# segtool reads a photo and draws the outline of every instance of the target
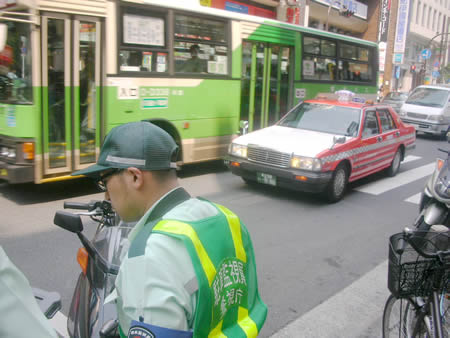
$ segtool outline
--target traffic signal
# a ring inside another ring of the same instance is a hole
[[[410,70],[411,73],[415,73],[416,71],[416,65],[411,65]]]

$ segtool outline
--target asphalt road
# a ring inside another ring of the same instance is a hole
[[[385,263],[387,256],[387,243],[389,235],[412,223],[417,213],[417,198],[432,170],[435,159],[439,154],[437,147],[448,147],[446,142],[427,137],[418,136],[417,146],[394,179],[387,179],[380,173],[350,185],[348,193],[340,203],[327,204],[319,196],[262,186],[248,186],[238,177],[231,175],[220,162],[185,167],[179,174],[181,184],[194,195],[201,196],[228,207],[239,215],[251,233],[257,260],[260,290],[262,298],[269,308],[269,315],[260,336],[299,337],[342,337],[339,332],[354,332],[345,336],[379,337],[377,318],[382,314],[382,304],[386,290]],[[81,179],[42,185],[28,185],[10,186],[0,183],[0,209],[3,215],[0,225],[0,243],[15,264],[26,274],[32,285],[43,289],[58,291],[63,297],[63,313],[67,315],[72,293],[80,270],[76,261],[76,252],[80,245],[76,236],[53,225],[53,217],[56,210],[62,209],[63,201],[87,201],[103,197],[91,182]],[[92,223],[86,222],[87,236],[92,236],[94,229]],[[353,306],[354,317],[359,323],[344,315]],[[371,302],[372,292],[379,298],[378,303]]]

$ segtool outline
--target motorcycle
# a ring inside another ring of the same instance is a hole
[[[114,283],[118,273],[121,260],[128,249],[128,235],[134,225],[120,221],[109,201],[92,201],[88,203],[68,202],[63,203],[65,209],[83,210],[77,213],[64,211],[57,211],[54,218],[54,223],[64,229],[76,234],[80,240],[83,246],[78,250],[77,257],[81,270],[73,295],[67,319],[67,329],[71,338],[93,337],[119,337],[116,305],[112,303],[104,304],[105,298],[114,290]],[[91,241],[83,234],[83,223],[80,216],[88,216],[99,225],[94,236]]]
[[[449,211],[450,205],[450,151],[439,149],[438,150],[447,154],[446,159],[437,158],[436,162],[436,166],[432,175],[428,181],[422,194],[419,206],[420,213],[416,219],[414,224],[417,229],[420,230],[428,231],[431,226],[439,224],[449,227],[450,223],[450,215]]]

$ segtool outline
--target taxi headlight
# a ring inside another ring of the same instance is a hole
[[[308,170],[315,171],[320,171],[322,166],[320,159],[314,158],[295,156],[294,155],[291,159],[291,166],[292,168]]]
[[[245,158],[247,158],[247,146],[242,145],[238,144],[232,143],[229,148],[229,154],[233,155],[234,156]]]

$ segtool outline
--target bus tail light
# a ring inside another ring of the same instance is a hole
[[[88,254],[85,248],[82,247],[78,249],[77,256],[77,261],[79,264],[84,275],[85,275],[86,277],[89,258]]]
[[[30,142],[25,142],[27,143],[23,143],[22,147],[24,159],[29,160],[33,160],[34,158],[34,143]]]

